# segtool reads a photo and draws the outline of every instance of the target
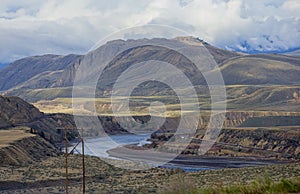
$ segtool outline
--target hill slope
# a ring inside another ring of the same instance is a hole
[[[291,57],[274,55],[250,55],[232,59],[221,65],[221,71],[223,75],[226,84],[228,85],[243,84],[247,85],[268,84],[278,85],[299,84],[300,82],[299,76],[300,70],[300,58]]]
[[[192,54],[194,49],[205,47],[220,67],[224,80],[227,85],[255,85],[259,84],[278,85],[291,85],[300,84],[300,57],[275,54],[265,54],[247,55],[220,49],[213,46],[197,38],[189,37],[179,37],[172,39],[157,38],[151,39],[127,40],[117,40],[111,41],[84,56],[74,55],[63,56],[49,55],[27,58],[16,61],[0,71],[0,90],[3,90],[5,94],[20,96],[25,99],[33,102],[44,99],[54,99],[60,97],[71,97],[72,85],[78,67],[83,64],[87,64],[89,68],[85,70],[85,77],[80,80],[83,86],[87,86],[91,84],[91,78],[100,77],[99,81],[97,94],[103,95],[107,94],[111,90],[115,80],[123,71],[140,62],[154,59],[172,64],[186,74],[194,85],[207,85],[201,73],[189,59],[182,55],[174,51],[167,49],[169,45],[173,48],[183,48],[190,49]],[[167,86],[157,83],[144,83],[140,87],[147,91],[151,95],[159,93],[163,90],[166,90]],[[165,72],[158,68],[155,71],[160,77],[174,77],[174,72]],[[137,76],[131,78],[133,82],[137,77],[142,77],[144,73],[153,72],[154,70],[148,67],[143,72],[136,70]],[[99,62],[103,60],[109,58],[113,59],[107,65]],[[121,53],[119,51],[125,48],[131,48]],[[167,45],[164,47],[157,47],[157,42],[161,45]],[[100,75],[100,68],[104,68],[101,77]],[[142,92],[137,89],[137,94],[146,94]],[[203,59],[208,56],[204,53]]]
[[[58,143],[62,141],[63,136],[62,132],[56,130],[66,128],[71,130],[70,133],[74,134],[75,137],[78,132],[70,129],[76,129],[75,124],[71,115],[61,114],[45,114],[41,112],[36,108],[32,105],[17,97],[6,97],[0,96],[0,120],[1,122],[0,129],[6,129],[17,126],[26,126],[31,128],[32,132],[38,134],[47,140],[53,143]]]
[[[14,128],[7,130],[0,130],[0,163],[3,167],[3,165],[15,165],[19,166],[30,162],[31,163],[35,161],[40,161],[50,156],[56,156],[60,153],[52,144],[41,137],[37,135],[31,134],[29,128],[23,127],[18,128]]]
[[[33,121],[43,117],[45,115],[42,113],[36,108],[32,105],[27,103],[23,100],[17,97],[6,97],[0,96],[0,120],[1,120],[0,124],[0,128],[6,127],[10,127],[17,124],[33,122]]]
[[[45,55],[43,56],[38,56],[30,57],[18,60],[12,63],[4,68],[0,70],[0,90],[7,90],[17,86],[20,84],[23,84],[29,80],[34,81],[34,76],[36,81],[31,83],[30,86],[34,88],[34,84],[38,84],[39,88],[47,87],[51,87],[55,82],[52,80],[47,81],[45,78],[45,74],[50,74],[54,72],[60,72],[69,66],[77,62],[83,56],[77,55],[69,55],[65,56],[53,55]],[[40,79],[36,79],[40,74],[43,74]]]

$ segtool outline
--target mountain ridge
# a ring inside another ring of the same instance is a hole
[[[46,54],[48,55],[28,57],[18,60],[10,64],[0,71],[0,90],[7,90],[17,86],[22,83],[41,73],[45,73],[47,71],[52,71],[63,70],[69,65],[74,63],[82,57],[81,55],[75,55],[73,54],[64,56],[58,55]]]
[[[179,37],[171,39],[160,38],[129,40],[112,40],[90,52],[85,55],[70,55],[64,56],[52,55],[48,55],[24,58],[14,62],[0,71],[0,91],[7,95],[13,95],[20,96],[30,101],[38,101],[46,98],[36,93],[37,89],[43,89],[47,88],[60,91],[52,93],[48,99],[53,99],[57,97],[72,97],[70,87],[73,86],[73,82],[77,71],[80,65],[85,64],[89,65],[84,79],[79,82],[83,85],[90,85],[90,78],[100,75],[99,69],[104,68],[102,75],[98,82],[98,92],[101,96],[109,92],[112,88],[115,78],[134,63],[138,61],[153,59],[170,62],[186,73],[194,85],[207,85],[201,74],[193,65],[193,64],[178,54],[167,51],[168,47],[175,48],[183,48],[194,49],[198,47],[203,46],[207,49],[220,68],[226,85],[252,85],[263,84],[288,85],[300,84],[300,57],[277,54],[244,54],[217,48],[198,38],[190,37]],[[149,84],[152,86],[147,88],[151,94],[156,94],[161,86],[155,84]],[[99,64],[96,62],[111,57],[114,59],[106,66],[102,67],[106,64]],[[158,71],[163,76],[173,76],[171,72],[162,72]],[[154,51],[157,44],[162,45],[166,45],[165,48],[160,48]],[[131,47],[125,52],[119,53],[122,49]],[[33,94],[35,96],[33,100],[30,99]]]

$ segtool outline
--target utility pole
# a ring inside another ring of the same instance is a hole
[[[65,185],[66,189],[66,194],[68,194],[68,144],[67,133],[67,129],[63,130],[65,131],[65,155],[66,169],[66,183],[65,181],[66,187]]]
[[[81,137],[82,143],[82,167],[83,181],[82,179],[83,183],[83,194],[85,194],[85,160],[84,145],[84,132],[82,127],[82,133]]]
[[[81,152],[82,158],[82,182],[83,194],[85,194],[85,161],[84,144],[84,139],[83,128],[82,130],[81,139],[73,148],[70,152],[71,154],[75,149],[79,154],[80,152],[75,148],[81,143],[82,145],[82,154]],[[65,153],[66,171],[66,194],[68,194],[68,158],[69,154],[68,147],[70,143],[67,138],[67,130],[65,127]]]

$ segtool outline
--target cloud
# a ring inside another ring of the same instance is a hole
[[[126,0],[97,1],[93,0],[29,0],[25,1],[11,0],[2,0],[0,6],[0,62],[7,62],[27,56],[49,53],[61,54],[74,53],[85,53],[99,40],[111,33],[121,29],[138,25],[153,24],[169,25],[186,31],[219,47],[248,52],[261,51],[286,50],[300,47],[300,2],[296,0],[262,0],[258,1],[244,0],[149,0],[142,1]]]

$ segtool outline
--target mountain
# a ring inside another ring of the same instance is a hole
[[[78,55],[69,55],[65,56],[53,55],[44,55],[42,56],[38,56],[30,57],[18,60],[10,64],[0,71],[0,90],[7,90],[16,87],[42,88],[55,87],[56,82],[62,75],[63,70],[69,66],[81,60],[82,56]]]
[[[300,73],[300,57],[296,57],[280,55],[272,54],[261,54],[259,55],[248,55],[231,59],[225,63],[220,64],[220,69],[224,78],[225,83],[228,85],[239,85],[237,84],[247,85],[268,84],[281,85],[300,84],[300,77],[296,75]]]
[[[298,56],[299,58],[300,54],[300,49],[298,49],[288,52],[283,53],[286,55],[294,56]]]
[[[6,63],[0,63],[0,70],[9,64]]]
[[[191,37],[179,37],[172,39],[157,38],[151,39],[126,40],[118,40],[110,41],[95,50],[88,53],[84,56],[78,55],[56,56],[58,55],[48,55],[25,58],[14,62],[0,71],[0,89],[4,94],[18,96],[31,102],[39,101],[43,99],[50,100],[60,97],[71,97],[73,81],[79,66],[85,64],[88,68],[81,71],[80,74],[86,75],[78,81],[83,87],[93,84],[92,78],[99,77],[97,88],[97,95],[104,95],[109,94],[116,79],[133,64],[150,60],[157,60],[173,64],[185,74],[194,85],[206,85],[206,82],[201,73],[189,59],[175,51],[166,48],[168,47],[177,48],[184,48],[190,51],[190,55],[197,57],[193,52],[196,49],[201,49],[203,45],[214,59],[218,65],[222,73],[226,85],[291,85],[300,84],[300,57],[276,54],[242,54],[217,48],[197,38]],[[162,91],[170,89],[166,85],[156,82],[149,81],[141,84],[136,90],[136,95],[141,94],[146,90],[148,95],[163,93]],[[144,76],[149,72],[155,72],[157,76],[174,79],[174,72],[165,72],[158,68],[154,68],[147,66],[142,71],[137,68],[133,70],[137,76],[129,78],[133,81]],[[203,58],[201,55],[201,60],[206,60],[208,53],[203,52]],[[112,58],[108,64],[101,63],[103,60]],[[162,45],[166,45],[165,47],[155,46],[154,45]],[[100,69],[104,69],[100,76]],[[124,49],[124,52],[119,52]]]

